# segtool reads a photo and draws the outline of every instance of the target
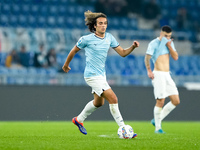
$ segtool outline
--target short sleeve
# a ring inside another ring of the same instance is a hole
[[[111,42],[110,47],[115,48],[119,46],[119,44],[115,38],[110,34],[111,38]]]
[[[154,53],[154,48],[152,44],[150,43],[149,42],[148,47],[146,53],[146,54],[153,55]]]
[[[174,44],[172,40],[171,45],[174,51],[176,51],[175,45]]]
[[[86,39],[85,41],[84,37],[81,37],[76,44],[77,47],[81,49],[85,48],[86,46]]]

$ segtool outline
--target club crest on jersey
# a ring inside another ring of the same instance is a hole
[[[82,42],[82,37],[78,42],[78,44],[81,44]]]
[[[107,39],[105,40],[107,44],[110,44],[110,41]]]

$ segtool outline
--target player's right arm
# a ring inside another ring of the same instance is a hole
[[[151,69],[150,64],[151,55],[146,54],[145,57],[145,64],[148,76],[150,79],[154,79],[154,75]]]
[[[166,45],[168,48],[172,58],[175,60],[178,60],[178,55],[177,51],[175,51],[171,45],[172,41],[174,40],[172,39],[169,41],[168,41]]]
[[[63,71],[67,72],[72,69],[69,67],[69,64],[75,55],[80,49],[75,45],[72,49],[68,55],[64,64],[62,68],[63,70]]]

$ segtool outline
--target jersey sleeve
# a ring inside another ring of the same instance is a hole
[[[76,46],[80,49],[82,49],[86,47],[86,41],[84,37],[81,37],[76,44]]]
[[[154,48],[151,42],[150,44],[149,42],[148,47],[146,53],[146,54],[151,55],[155,54],[154,53]]]
[[[176,51],[176,49],[173,41],[172,40],[171,45],[174,51]]]
[[[111,38],[111,40],[110,47],[115,48],[119,46],[119,44],[115,38],[110,34]]]

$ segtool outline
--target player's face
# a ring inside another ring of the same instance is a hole
[[[171,31],[170,33],[164,32],[162,30],[161,35],[162,37],[166,37],[168,40],[171,39],[172,33]]]
[[[107,26],[107,19],[102,17],[98,18],[97,17],[97,22],[95,26],[96,29],[96,33],[103,34],[106,32]]]

